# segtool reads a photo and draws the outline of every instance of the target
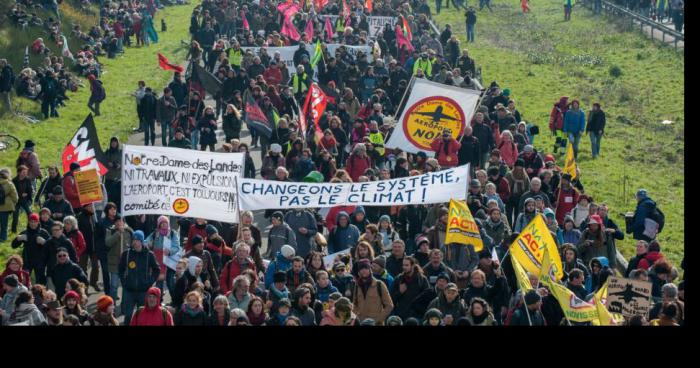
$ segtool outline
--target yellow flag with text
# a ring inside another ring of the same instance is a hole
[[[577,178],[576,169],[576,163],[574,155],[573,146],[571,141],[568,142],[565,158],[565,164],[563,170],[563,172],[571,175],[571,179],[573,180]]]
[[[547,284],[551,294],[555,297],[562,309],[566,318],[570,321],[577,322],[590,322],[599,320],[598,310],[595,305],[586,302],[577,297],[575,294],[566,287],[559,283],[548,281]]]
[[[476,252],[483,250],[483,244],[478,227],[467,205],[464,201],[458,201],[451,198],[448,216],[448,222],[446,231],[445,244],[453,243],[469,245],[473,245]]]
[[[540,276],[542,265],[546,250],[548,251],[551,265],[557,265],[554,270],[554,275],[558,281],[563,278],[562,262],[555,242],[550,233],[544,221],[542,216],[535,216],[533,220],[524,228],[511,246],[511,256],[516,258],[526,271],[536,275]]]

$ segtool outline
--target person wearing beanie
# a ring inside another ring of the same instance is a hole
[[[351,223],[350,217],[346,211],[339,211],[335,218],[335,224],[336,224],[330,232],[328,238],[328,253],[331,254],[354,247],[357,243],[361,235],[360,229],[355,225]]]
[[[63,300],[63,304],[65,307],[63,311],[64,315],[64,318],[70,315],[74,316],[79,319],[80,325],[85,324],[89,317],[88,312],[84,310],[80,303],[81,298],[79,294],[72,290],[64,295]]]
[[[134,310],[133,315],[125,313],[124,325],[139,326],[174,326],[173,316],[171,314],[165,307],[161,306],[161,295],[160,290],[156,287],[149,287],[144,294],[143,304],[135,311]]]
[[[115,304],[112,298],[108,295],[104,295],[97,299],[96,305],[96,309],[94,313],[89,316],[88,321],[88,325],[93,326],[119,326],[119,322],[114,315]]]
[[[207,221],[202,218],[195,218],[195,223],[189,226],[189,230],[187,234],[187,241],[185,247],[185,251],[188,252],[192,249],[192,241],[197,234],[201,239],[207,239],[208,235],[206,229],[207,225]]]
[[[514,312],[509,322],[508,326],[545,326],[546,324],[544,317],[541,311],[542,303],[542,299],[536,290],[529,290],[524,297],[524,303],[520,303],[521,305]]]
[[[389,274],[386,268],[386,256],[381,255],[371,260],[371,268],[373,277],[384,282],[386,286],[391,290],[394,280],[393,276]]]
[[[192,240],[192,249],[184,255],[184,258],[196,257],[202,261],[202,268],[201,275],[197,276],[197,280],[201,280],[204,285],[207,292],[211,293],[219,290],[219,279],[211,252],[205,248],[205,240],[198,235],[195,235]],[[190,263],[189,266],[194,271],[193,267],[197,265]]]
[[[353,151],[347,159],[345,165],[345,169],[352,179],[353,182],[358,182],[360,176],[364,175],[364,174],[367,169],[372,167],[371,158],[368,156],[366,146],[362,144],[360,140],[354,147]],[[368,134],[367,129],[361,121],[360,124],[364,133],[360,137],[360,138]],[[355,137],[357,129],[353,129],[352,133],[353,135],[353,142],[355,142]],[[355,124],[357,127],[357,120]]]
[[[16,300],[21,292],[28,292],[28,289],[23,284],[19,282],[19,278],[14,274],[11,274],[4,277],[2,281],[2,287],[4,291],[4,295],[0,301],[0,319],[4,322],[8,321],[16,307]]]
[[[57,185],[51,189],[52,196],[42,204],[42,208],[47,208],[51,213],[51,219],[54,221],[63,221],[64,216],[69,216],[75,214],[71,205],[68,201],[64,199],[64,193],[63,189],[61,185]]]
[[[588,226],[582,233],[577,246],[580,257],[584,263],[588,264],[592,260],[599,257],[604,257],[609,260],[611,269],[615,267],[617,251],[611,241],[611,236],[607,234],[603,225],[602,220],[599,215],[591,215]]]
[[[539,152],[531,145],[526,145],[523,150],[519,155],[519,159],[523,160],[524,167],[530,179],[532,179],[538,176],[540,172],[544,167],[544,163]]]
[[[656,202],[649,197],[646,189],[640,189],[636,192],[637,206],[631,219],[628,219],[626,233],[633,234],[633,238],[636,240],[644,240],[650,243],[655,237],[656,233],[664,229],[660,227],[658,229],[654,223],[659,224],[660,219]]]
[[[265,288],[268,289],[272,284],[274,275],[279,271],[285,273],[292,268],[292,261],[295,256],[295,249],[291,246],[285,243],[277,253],[274,260],[269,263],[265,273]]]
[[[290,292],[286,285],[287,283],[287,276],[286,272],[280,271],[276,271],[273,275],[271,281],[266,277],[266,282],[269,280],[270,282],[268,300],[274,304],[281,300],[290,298]]]
[[[262,256],[265,258],[270,260],[275,258],[283,245],[288,245],[292,247],[296,250],[297,246],[296,236],[295,232],[288,224],[284,222],[284,216],[282,211],[275,211],[271,217],[272,226],[269,231],[268,239],[267,252]]]
[[[216,275],[220,274],[224,263],[231,259],[233,255],[232,249],[228,246],[216,227],[212,224],[208,224],[205,229],[207,235],[204,239],[205,247],[209,252],[212,258]]]
[[[62,180],[61,186],[62,186],[64,194],[66,200],[70,203],[74,213],[78,213],[81,211],[81,207],[78,194],[78,190],[74,175],[76,172],[80,171],[81,167],[77,162],[70,163],[70,171],[65,174]]]
[[[317,223],[315,218],[311,211],[301,208],[296,208],[288,211],[284,218],[284,222],[294,231],[295,245],[295,254],[305,259],[311,251],[311,241],[317,233]]]
[[[160,275],[156,285],[163,294],[165,285],[167,285],[169,290],[175,289],[175,268],[182,255],[182,249],[180,246],[180,240],[179,233],[170,228],[170,219],[166,216],[160,216],[157,221],[157,227],[144,241],[144,245],[153,252],[156,259],[160,267]]]
[[[352,303],[355,307],[354,309],[358,319],[363,320],[369,318],[375,319],[378,325],[382,325],[386,318],[393,310],[394,304],[388,288],[384,282],[379,280],[372,276],[372,267],[369,260],[365,259],[357,262],[358,274],[357,281],[353,287],[352,296]]]
[[[40,227],[40,218],[36,213],[32,213],[29,217],[26,229],[19,233],[11,243],[12,248],[15,249],[23,246],[21,259],[23,263],[20,268],[22,268],[30,274],[33,270],[35,274],[35,279],[38,284],[46,285],[46,248],[43,246],[50,237],[49,233],[44,229]]]
[[[118,275],[122,285],[122,300],[120,309],[124,316],[124,325],[129,325],[133,310],[142,305],[146,297],[146,293],[158,279],[160,274],[160,267],[157,262],[154,253],[144,246],[145,235],[140,229],[133,232],[131,247],[122,253],[118,267]],[[160,290],[155,288],[158,292],[158,296],[160,299]]]

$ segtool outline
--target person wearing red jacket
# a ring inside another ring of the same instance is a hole
[[[136,310],[131,318],[129,325],[132,326],[174,326],[173,318],[170,312],[165,308],[161,306],[161,291],[156,287],[150,287],[146,293],[145,300],[145,305]]]
[[[242,274],[245,270],[250,269],[256,273],[257,271],[254,260],[250,256],[250,248],[247,244],[242,243],[235,249],[235,258],[229,261],[224,267],[220,276],[220,292],[226,296],[233,288],[233,280],[238,276]]]
[[[372,167],[370,158],[367,154],[366,150],[366,146],[362,143],[357,143],[354,147],[353,151],[346,161],[346,170],[350,176],[353,182],[358,182],[359,177],[363,175],[367,169]]]
[[[8,258],[5,269],[0,276],[0,280],[4,280],[6,276],[12,275],[10,274],[16,275],[20,283],[30,290],[32,286],[29,272],[25,271],[23,268],[23,260],[21,256],[17,255],[12,255]],[[5,288],[0,288],[0,299],[4,296],[5,292]]]
[[[557,137],[554,146],[554,153],[557,153],[559,146],[563,149],[565,148],[567,143],[567,139],[562,130],[563,129],[564,115],[568,110],[569,107],[568,102],[568,96],[562,96],[557,104],[555,103],[550,114],[549,128],[553,135]]]
[[[283,78],[282,73],[275,60],[272,60],[268,68],[264,71],[263,76],[264,80],[266,81],[268,85],[272,86],[276,86],[281,84]]]
[[[563,173],[560,180],[560,186],[555,191],[555,206],[556,210],[555,213],[556,219],[559,224],[564,224],[565,216],[570,213],[577,204],[579,199],[579,192],[571,184],[571,174]]]
[[[64,232],[66,237],[70,240],[73,245],[75,249],[77,258],[80,259],[82,255],[86,249],[86,242],[83,234],[78,228],[78,224],[77,219],[73,216],[67,216],[63,219],[64,227]]]
[[[76,214],[80,212],[81,207],[79,199],[77,185],[74,177],[74,173],[80,170],[80,165],[76,162],[70,163],[70,171],[64,175],[63,179],[61,184],[63,189],[65,198],[70,204],[73,210]]]
[[[460,143],[452,137],[451,129],[444,129],[441,138],[436,138],[431,144],[431,148],[436,154],[439,165],[444,168],[450,168],[458,165],[458,153],[461,147]]]

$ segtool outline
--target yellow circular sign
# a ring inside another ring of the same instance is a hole
[[[450,129],[452,137],[456,139],[461,136],[465,127],[465,115],[462,109],[456,101],[450,98],[442,96],[432,96],[420,100],[412,105],[407,110],[402,124],[406,138],[413,144],[423,150],[431,151],[430,145],[436,138],[441,136],[444,129]]]
[[[188,211],[189,207],[189,204],[187,200],[183,198],[177,198],[173,203],[172,209],[178,214],[182,214]]]
[[[141,164],[141,158],[137,156],[138,157],[134,157],[132,161],[133,164],[138,166],[139,165]]]
[[[130,261],[128,265],[129,269],[135,269],[136,267],[136,262],[134,261]]]

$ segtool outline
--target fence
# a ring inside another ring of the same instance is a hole
[[[632,11],[606,1],[601,1],[602,9],[605,15],[624,22],[629,21],[630,27],[635,27],[635,23],[639,24],[640,30],[646,34],[645,27],[649,27],[651,37],[656,39],[653,34],[657,31],[661,33],[661,41],[664,43],[673,43],[675,49],[684,48],[684,34],[672,29],[667,26],[642,15],[636,13]],[[582,5],[593,10],[594,4],[593,0],[581,1]],[[683,43],[679,46],[679,42]]]

